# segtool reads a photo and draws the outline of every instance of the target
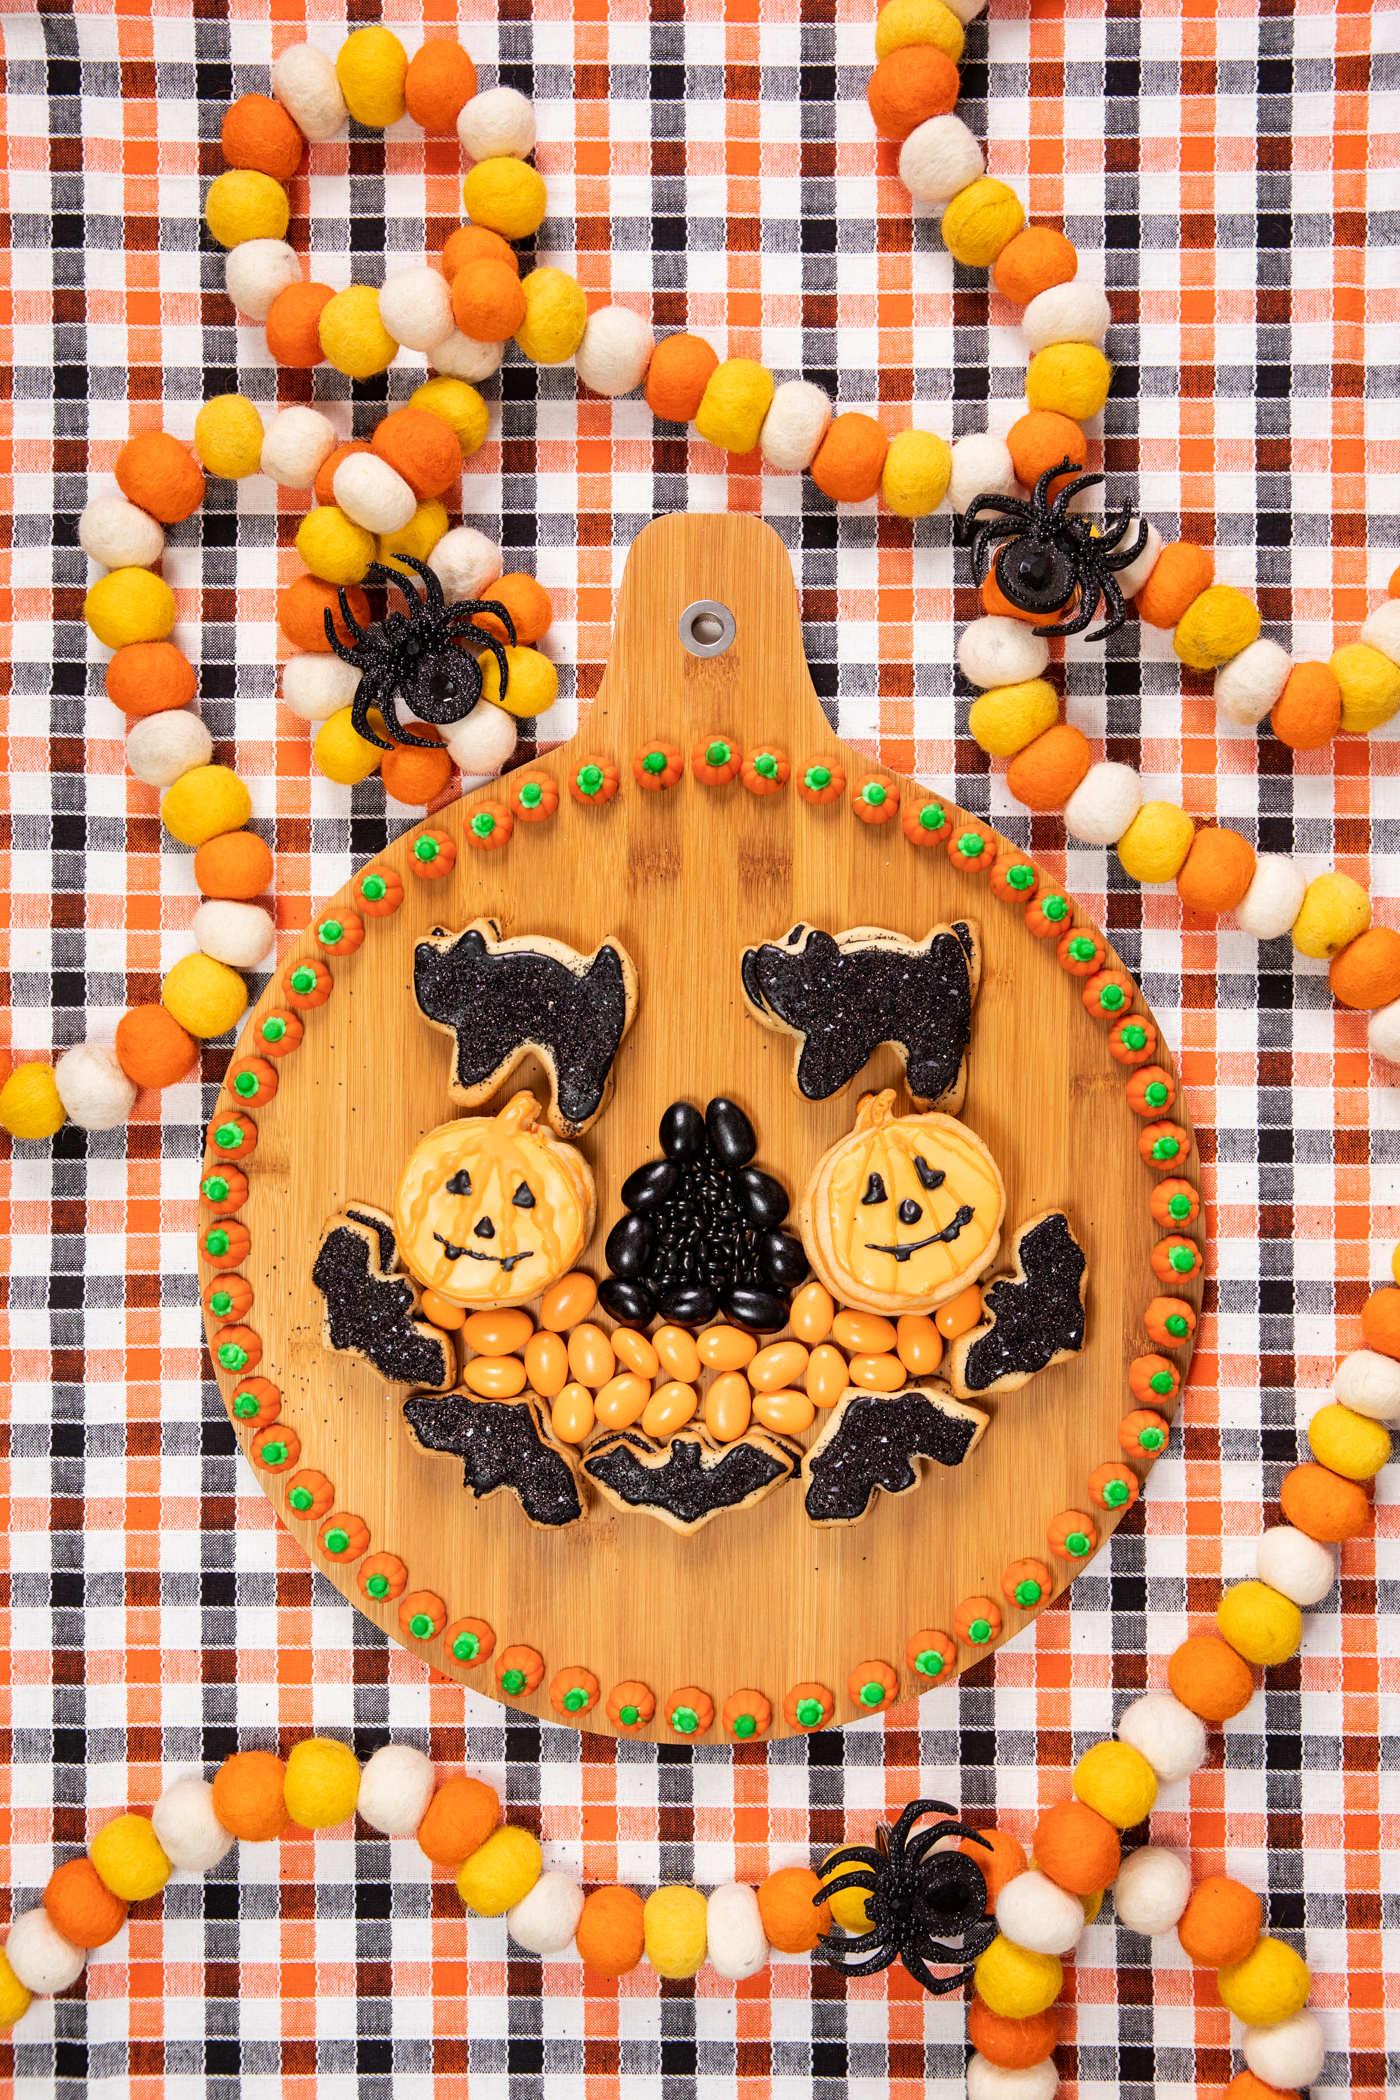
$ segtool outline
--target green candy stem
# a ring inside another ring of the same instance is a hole
[[[239,1345],[232,1343],[223,1343],[217,1351],[218,1360],[222,1368],[235,1373],[242,1370],[248,1362],[248,1352]]]
[[[313,1503],[313,1496],[305,1487],[293,1489],[288,1496],[289,1503],[293,1509],[299,1512],[303,1512],[311,1508]]]
[[[1149,1453],[1159,1452],[1167,1440],[1162,1430],[1156,1427],[1146,1427],[1140,1433],[1138,1439],[1139,1447]]]
[[[212,1294],[210,1300],[210,1308],[218,1317],[223,1318],[231,1311],[233,1302],[231,1294],[226,1291],[219,1291]]]
[[[1042,1594],[1040,1583],[1027,1579],[1016,1584],[1015,1597],[1017,1603],[1024,1608],[1029,1608],[1039,1602]]]
[[[1146,1031],[1139,1025],[1129,1025],[1122,1030],[1121,1040],[1127,1048],[1136,1053],[1145,1049],[1147,1041]]]
[[[1042,908],[1044,917],[1053,923],[1058,923],[1068,916],[1069,907],[1067,900],[1062,896],[1057,894],[1046,899]]]
[[[1077,961],[1088,961],[1094,959],[1096,952],[1095,942],[1088,937],[1078,936],[1070,941],[1068,951],[1071,958]]]
[[[1192,1200],[1189,1195],[1178,1192],[1169,1199],[1168,1206],[1169,1215],[1176,1221],[1190,1220],[1193,1207]]]
[[[726,766],[732,758],[731,746],[721,740],[717,740],[707,745],[705,753],[705,762],[708,767],[716,769]]]
[[[915,1666],[918,1673],[928,1677],[937,1677],[945,1667],[945,1659],[940,1650],[928,1649],[918,1655]]]
[[[861,1704],[868,1708],[876,1708],[883,1704],[886,1696],[885,1687],[880,1682],[872,1680],[861,1686],[859,1697]]]
[[[675,1709],[670,1716],[671,1726],[676,1732],[686,1735],[694,1734],[699,1728],[699,1719],[697,1713],[691,1708],[683,1706]]]
[[[228,1232],[223,1227],[213,1229],[205,1236],[205,1252],[212,1257],[219,1257],[228,1252],[231,1242]]]
[[[1105,1484],[1103,1491],[1103,1501],[1106,1507],[1111,1509],[1121,1507],[1128,1501],[1129,1489],[1122,1480],[1112,1479]]]
[[[242,1144],[244,1134],[241,1125],[234,1123],[224,1123],[215,1130],[214,1139],[216,1145],[225,1150],[237,1150]]]
[[[776,758],[772,754],[764,752],[755,759],[755,771],[761,776],[768,779],[776,777],[778,767]]]
[[[804,775],[804,784],[811,793],[819,793],[831,784],[832,775],[830,769],[823,765],[815,765],[807,769]]]
[[[1067,1535],[1065,1542],[1066,1551],[1073,1557],[1084,1557],[1090,1550],[1089,1540],[1086,1534],[1078,1531],[1074,1531]]]
[[[348,1535],[343,1529],[335,1527],[325,1535],[324,1544],[327,1551],[333,1554],[338,1554],[345,1551],[349,1543]]]
[[[588,796],[594,796],[602,786],[604,778],[602,769],[598,765],[589,764],[580,768],[576,776],[576,783],[582,793]]]
[[[1180,1149],[1179,1142],[1173,1138],[1158,1138],[1154,1143],[1152,1150],[1153,1159],[1162,1162],[1169,1162],[1178,1156]]]
[[[654,776],[661,774],[666,770],[667,762],[666,754],[659,749],[647,752],[642,762],[644,771]]]
[[[416,1613],[410,1618],[408,1630],[414,1637],[421,1640],[430,1637],[434,1629],[434,1622],[429,1615],[422,1613]]]
[[[929,802],[920,809],[917,820],[921,829],[936,832],[944,827],[946,820],[946,813],[940,804]]]
[[[265,1020],[260,1031],[263,1041],[272,1044],[282,1041],[287,1032],[285,1021],[274,1015]]]
[[[439,857],[440,848],[437,840],[426,835],[418,839],[413,849],[415,858],[423,863],[430,863]]]
[[[968,1640],[975,1645],[984,1645],[991,1639],[991,1626],[987,1619],[980,1617],[972,1621],[968,1629]]]
[[[1172,1249],[1169,1259],[1170,1265],[1177,1274],[1187,1275],[1193,1273],[1197,1263],[1197,1259],[1194,1250],[1182,1247]]]
[[[233,1412],[240,1420],[249,1420],[256,1416],[259,1411],[258,1401],[252,1394],[242,1393],[233,1400]]]
[[[866,783],[861,792],[861,798],[869,808],[882,808],[888,798],[888,790],[879,781]]]
[[[480,1650],[480,1638],[475,1634],[466,1630],[454,1639],[452,1650],[454,1658],[462,1662],[470,1662],[476,1659]]]
[[[243,1099],[254,1099],[260,1091],[261,1082],[256,1072],[250,1070],[243,1070],[236,1075],[233,1084],[234,1091]]]
[[[1099,997],[1099,1003],[1102,1010],[1116,1013],[1124,1005],[1126,996],[1122,988],[1114,983],[1102,988]]]
[[[1169,1371],[1163,1371],[1153,1375],[1149,1381],[1150,1389],[1160,1396],[1166,1397],[1173,1393],[1176,1383],[1174,1375]],[[1147,1433],[1156,1434],[1156,1431]]]
[[[1162,1082],[1151,1082],[1145,1090],[1145,1100],[1148,1105],[1154,1107],[1163,1107],[1167,1105],[1169,1100],[1169,1090]]]
[[[387,1577],[381,1574],[377,1574],[368,1578],[365,1586],[369,1595],[376,1599],[381,1599],[387,1595],[389,1585]]]
[[[470,827],[474,836],[484,839],[490,837],[496,828],[496,821],[489,811],[479,810],[472,816]]]
[[[370,874],[365,877],[361,885],[361,895],[371,902],[381,901],[387,893],[387,885],[381,876]]]
[[[619,1720],[622,1725],[629,1727],[636,1726],[640,1720],[640,1711],[635,1705],[627,1704],[620,1709]]]
[[[752,1714],[746,1712],[738,1715],[735,1719],[733,1725],[733,1732],[736,1738],[745,1740],[753,1736],[756,1731],[756,1720]]]
[[[1027,864],[1016,864],[1007,871],[1006,880],[1009,886],[1018,891],[1029,890],[1035,881],[1035,870]]]
[[[263,1446],[260,1454],[263,1464],[274,1469],[284,1463],[287,1457],[287,1444],[277,1441],[270,1441]]]
[[[957,842],[958,852],[969,860],[980,857],[985,847],[985,841],[980,834],[970,831],[961,835]]]
[[[539,806],[543,799],[543,790],[538,782],[528,781],[520,789],[518,798],[522,807],[533,810]]]
[[[201,1192],[208,1201],[221,1204],[230,1194],[230,1184],[223,1176],[214,1175],[207,1178],[201,1185]]]
[[[332,918],[322,923],[317,930],[317,937],[323,946],[333,947],[342,940],[344,932],[343,923]]]
[[[526,1683],[526,1673],[516,1667],[503,1672],[501,1679],[502,1690],[514,1697],[523,1691]]]
[[[584,1709],[588,1706],[589,1701],[587,1691],[580,1687],[573,1687],[565,1695],[562,1703],[568,1712],[577,1712]]]
[[[1180,1315],[1173,1315],[1168,1317],[1164,1324],[1168,1333],[1178,1339],[1183,1338],[1188,1334],[1189,1325],[1186,1319]]]
[[[824,1712],[821,1702],[811,1699],[805,1699],[797,1702],[796,1715],[799,1725],[805,1728],[815,1727],[822,1721]]]
[[[315,969],[308,965],[301,965],[293,973],[290,981],[292,989],[301,995],[306,995],[315,990],[317,982]]]

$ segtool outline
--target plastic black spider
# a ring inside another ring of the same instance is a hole
[[[518,639],[508,610],[498,602],[466,600],[447,605],[438,576],[421,560],[403,553],[394,559],[408,564],[424,582],[422,598],[402,574],[376,561],[368,570],[398,588],[408,604],[408,614],[394,612],[367,630],[360,627],[352,614],[344,587],[338,593],[342,619],[355,640],[350,648],[341,643],[329,608],[324,614],[325,632],[336,657],[363,672],[351,703],[353,727],[363,739],[386,751],[398,744],[432,749],[433,740],[416,733],[399,721],[394,704],[396,697],[419,719],[439,726],[457,723],[470,715],[482,696],[482,671],[475,655],[457,645],[468,638],[490,650],[498,663],[502,695],[508,686],[509,668],[502,643],[475,625],[475,615],[489,612],[501,620],[513,645]],[[392,743],[377,733],[368,720],[370,707],[378,709]]]
[[[1147,545],[1147,525],[1143,522],[1131,548],[1121,546],[1132,520],[1130,510],[1106,515],[1097,534],[1088,516],[1070,513],[1069,504],[1078,493],[1103,483],[1103,474],[1077,475],[1050,500],[1049,485],[1058,477],[1074,474],[1074,464],[1067,458],[1040,476],[1030,502],[987,493],[976,497],[958,522],[959,538],[971,542],[974,579],[980,585],[986,574],[990,549],[1002,541],[994,566],[995,580],[1008,601],[1022,611],[1043,614],[1047,621],[1033,630],[1041,636],[1065,636],[1082,632],[1093,621],[1101,601],[1108,606],[1108,621],[1085,639],[1099,641],[1120,627],[1127,617],[1125,602],[1112,573],[1135,562]],[[983,511],[1002,513],[988,523],[974,523]],[[1071,617],[1062,621],[1054,616],[1068,608]]]
[[[973,1964],[997,1936],[997,1923],[986,1915],[987,1883],[975,1861],[959,1850],[936,1852],[931,1848],[944,1838],[970,1839],[991,1851],[986,1839],[958,1820],[951,1804],[922,1798],[907,1805],[893,1829],[877,1828],[875,1847],[851,1846],[832,1854],[823,1871],[850,1865],[856,1869],[827,1882],[813,1902],[819,1904],[843,1889],[866,1889],[871,1930],[852,1939],[823,1935],[818,1943],[826,1960],[849,1975],[870,1975],[899,1961],[928,1992],[942,1995],[960,1987],[973,1976]],[[935,1810],[947,1817],[911,1838],[912,1825]],[[956,1973],[940,1979],[931,1974],[927,1964],[955,1967]],[[944,1944],[947,1939],[961,1939],[960,1949]]]

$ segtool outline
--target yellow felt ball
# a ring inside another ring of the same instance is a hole
[[[1063,1983],[1063,1967],[1057,1957],[1027,1950],[999,1935],[975,1962],[974,1989],[992,2012],[1008,2019],[1029,2019],[1048,2009],[1058,1999]]]
[[[497,1916],[514,1907],[533,1888],[541,1873],[542,1855],[540,1844],[530,1832],[518,1826],[502,1824],[464,1861],[456,1876],[457,1892],[466,1907],[482,1916]]]
[[[707,383],[694,423],[698,434],[719,449],[742,455],[754,450],[774,394],[774,381],[766,369],[754,361],[742,358],[725,360],[713,371]]]
[[[870,1921],[867,1908],[869,1891],[863,1888],[853,1888],[832,1895],[827,1899],[833,1920],[845,1931],[852,1934],[861,1934],[870,1929]],[[860,1871],[848,1865],[831,1868],[824,1862],[821,1876],[823,1888],[849,1871]]]
[[[1296,950],[1313,959],[1327,959],[1337,954],[1367,929],[1371,920],[1371,903],[1368,893],[1350,876],[1329,872],[1308,884],[1300,910],[1290,932]]]
[[[1225,1640],[1247,1663],[1269,1668],[1290,1658],[1301,1643],[1302,1617],[1298,1605],[1264,1582],[1246,1581],[1226,1590],[1217,1608],[1217,1627]]]
[[[694,1976],[704,1961],[707,1944],[707,1904],[704,1895],[692,1886],[670,1885],[657,1889],[646,1901],[643,1913],[644,1944],[647,1961],[660,1977],[677,1980]]]
[[[173,1868],[157,1838],[150,1818],[126,1813],[104,1827],[94,1838],[88,1850],[91,1861],[105,1887],[114,1895],[126,1903],[143,1902],[161,1891]]]
[[[1058,699],[1054,688],[1045,680],[1033,679],[986,691],[970,708],[969,731],[981,748],[991,756],[1012,757],[1058,721]]]
[[[347,38],[336,59],[336,73],[347,108],[354,119],[366,128],[385,129],[405,115],[405,81],[408,68],[407,53],[397,37],[381,26],[370,25],[355,31]]]
[[[30,1992],[15,1975],[2,1949],[0,1951],[0,2031],[7,2031],[23,2016],[32,2001]]]
[[[366,285],[354,285],[334,295],[321,311],[318,327],[320,345],[328,361],[340,372],[355,379],[367,379],[387,369],[397,354],[399,346],[380,320],[378,291]]]
[[[1313,1458],[1333,1472],[1353,1481],[1364,1481],[1373,1477],[1391,1459],[1391,1433],[1384,1423],[1362,1416],[1346,1406],[1335,1402],[1319,1410],[1309,1423],[1308,1438]]]
[[[1227,663],[1258,639],[1262,617],[1252,601],[1232,586],[1216,584],[1201,592],[1182,615],[1174,633],[1174,648],[1180,660],[1190,668],[1209,671]]]
[[[173,593],[165,581],[145,568],[127,567],[112,570],[91,586],[84,600],[84,619],[99,642],[115,650],[133,643],[164,640],[175,625],[176,609]]]
[[[531,271],[520,286],[526,301],[526,318],[514,337],[523,354],[533,362],[542,365],[556,365],[572,357],[582,339],[587,320],[587,301],[582,286],[564,272],[550,266]]]
[[[222,1035],[234,1027],[249,1002],[244,979],[233,968],[201,953],[194,953],[179,960],[166,975],[162,987],[162,1003],[186,1032],[202,1040]]]
[[[360,1785],[360,1766],[352,1750],[336,1740],[312,1737],[296,1744],[287,1758],[283,1790],[285,1804],[292,1821],[309,1830],[329,1828],[346,1821],[354,1812]]]
[[[220,765],[197,766],[181,776],[166,792],[161,803],[161,818],[167,829],[182,843],[197,849],[216,836],[241,829],[252,813],[251,797],[245,783],[230,769]]]
[[[314,507],[304,518],[297,532],[297,550],[311,575],[331,584],[349,586],[362,581],[377,553],[375,536],[354,522],[335,505]]]
[[[425,382],[410,397],[410,405],[435,416],[448,424],[456,436],[463,456],[468,457],[477,451],[486,438],[489,424],[489,413],[486,402],[477,390],[466,382],[440,374]]]
[[[1027,371],[1026,393],[1031,409],[1058,413],[1081,422],[1098,414],[1106,404],[1112,377],[1112,365],[1098,348],[1080,342],[1050,345],[1033,356]]]
[[[352,786],[367,778],[376,771],[387,754],[358,734],[353,725],[352,709],[347,706],[324,721],[314,740],[313,753],[317,766],[324,776],[337,784]]]
[[[499,667],[493,653],[485,650],[478,658],[482,671],[482,699],[494,703],[519,718],[543,715],[553,704],[558,692],[558,674],[553,662],[535,649],[504,644],[508,673],[505,693],[501,692]]]
[[[393,565],[393,556],[406,554],[426,562],[429,555],[446,533],[449,526],[448,512],[442,502],[436,499],[426,499],[419,502],[413,516],[406,525],[394,532],[380,535],[378,541],[378,561]],[[403,573],[415,573],[405,569]]]
[[[258,472],[265,432],[262,420],[253,402],[237,394],[224,394],[206,402],[196,417],[194,433],[195,452],[208,472],[222,478],[238,480]]]
[[[1186,861],[1195,837],[1195,827],[1190,817],[1177,806],[1164,801],[1155,801],[1142,805],[1132,823],[1117,842],[1116,849],[1125,872],[1139,883],[1165,883],[1173,881]]]
[[[1108,1741],[1093,1746],[1078,1762],[1071,1777],[1074,1795],[1119,1830],[1127,1829],[1142,1821],[1151,1812],[1157,1794],[1157,1781],[1151,1765],[1139,1751],[1124,1742]]]
[[[205,215],[210,234],[224,249],[232,249],[248,241],[262,239],[283,241],[289,224],[290,204],[285,189],[269,175],[251,169],[232,169],[215,178],[206,196]]]
[[[955,260],[969,267],[988,268],[1025,224],[1024,210],[1015,192],[998,179],[984,176],[970,183],[954,197],[944,212],[940,230],[945,247]]]
[[[490,229],[509,242],[524,241],[537,231],[547,212],[547,192],[545,182],[536,169],[521,159],[504,155],[479,161],[463,180],[464,209],[472,223]]]
[[[1363,734],[1383,725],[1400,709],[1400,668],[1385,655],[1368,644],[1352,642],[1336,650],[1330,660],[1330,667],[1340,686],[1342,697],[1341,730],[1345,733]]]
[[[913,429],[900,432],[891,442],[882,468],[881,493],[887,506],[897,514],[911,519],[929,515],[944,500],[951,477],[952,459],[950,447],[935,433]]]
[[[15,1067],[0,1090],[0,1124],[14,1138],[27,1141],[42,1140],[54,1135],[68,1119],[51,1068],[47,1064],[31,1063]]]
[[[1240,1962],[1221,1967],[1216,1974],[1216,1984],[1222,2002],[1241,2022],[1250,2027],[1273,2026],[1291,2018],[1305,2007],[1310,1991],[1311,1975],[1303,1959],[1285,1943],[1264,1935],[1257,1940],[1251,1952]]]
[[[1089,1894],[1081,1896],[1080,1900],[1084,1911],[1086,1924],[1093,1924],[1101,1910],[1106,1890],[1100,1889]]]
[[[875,45],[877,59],[882,60],[895,50],[911,45],[930,44],[939,49],[955,64],[959,62],[964,42],[962,23],[941,0],[889,0],[877,17]]]

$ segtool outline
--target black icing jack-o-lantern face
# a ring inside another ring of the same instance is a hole
[[[925,1204],[911,1193],[897,1199],[888,1192],[882,1174],[872,1171],[860,1200],[861,1208],[883,1213],[886,1206],[895,1205],[896,1226],[888,1243],[866,1239],[867,1251],[892,1256],[898,1264],[908,1263],[916,1253],[939,1243],[951,1245],[974,1219],[974,1207],[968,1203],[959,1207],[946,1225],[920,1236],[911,1234],[901,1239],[896,1228],[917,1226],[925,1217]],[[930,1193],[940,1188],[948,1178],[945,1169],[933,1167],[923,1155],[915,1151],[908,1156],[922,1192]],[[888,1222],[882,1215],[867,1220],[867,1230],[878,1231]]]
[[[528,1247],[510,1253],[458,1245],[441,1231],[434,1229],[433,1237],[440,1243],[449,1261],[474,1260],[486,1262],[497,1261],[506,1273],[533,1257],[536,1249]],[[444,1184],[445,1193],[453,1198],[470,1199],[474,1193],[469,1169],[463,1167],[449,1177]],[[476,1239],[488,1242],[497,1239],[497,1229],[492,1217],[483,1208],[470,1229]],[[510,1200],[513,1209],[527,1211],[536,1208],[536,1199],[526,1180],[520,1179]]]

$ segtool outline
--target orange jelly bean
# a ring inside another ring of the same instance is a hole
[[[465,1383],[472,1392],[487,1398],[510,1398],[524,1390],[527,1379],[526,1367],[519,1357],[483,1356],[474,1357],[466,1366],[463,1375]]]
[[[934,1321],[938,1332],[947,1339],[953,1339],[977,1325],[981,1316],[981,1286],[973,1284],[935,1312]]]
[[[749,1427],[753,1403],[751,1387],[740,1371],[726,1371],[713,1380],[705,1396],[704,1420],[707,1430],[720,1443],[736,1442]]]
[[[672,1378],[687,1383],[694,1383],[700,1375],[701,1361],[695,1340],[684,1328],[672,1325],[663,1325],[651,1339],[660,1367]]]
[[[616,1328],[610,1338],[617,1360],[630,1371],[649,1380],[655,1378],[659,1369],[659,1359],[651,1343],[637,1331],[627,1328]]]
[[[757,1392],[752,1403],[754,1419],[763,1427],[779,1433],[795,1434],[811,1426],[815,1413],[814,1403],[805,1393],[792,1390]]]
[[[698,1396],[694,1387],[679,1381],[669,1381],[661,1386],[648,1400],[641,1417],[641,1426],[646,1435],[664,1441],[691,1420],[698,1407]]]
[[[521,1310],[507,1309],[475,1312],[466,1320],[462,1336],[469,1347],[484,1354],[501,1356],[523,1348],[533,1332],[533,1322],[528,1314]]]
[[[561,1279],[546,1291],[541,1302],[540,1325],[550,1331],[564,1334],[587,1318],[593,1309],[597,1298],[597,1286],[592,1278],[581,1272],[572,1272]]]
[[[826,1408],[834,1407],[851,1383],[846,1360],[836,1348],[829,1344],[822,1344],[813,1350],[807,1367],[806,1388],[808,1396],[817,1407]]]
[[[868,1354],[881,1354],[894,1350],[898,1333],[893,1322],[879,1315],[842,1310],[834,1319],[832,1333],[833,1342],[850,1351]]]
[[[592,1394],[580,1383],[570,1383],[565,1386],[554,1401],[551,1413],[551,1425],[554,1434],[563,1444],[578,1445],[584,1443],[595,1427],[596,1413]]]
[[[420,1305],[421,1315],[442,1331],[458,1331],[464,1326],[467,1316],[464,1308],[431,1289],[423,1289]]]
[[[904,1385],[906,1376],[905,1367],[897,1357],[886,1354],[865,1354],[852,1357],[848,1367],[850,1383],[868,1390],[883,1392],[895,1392]]]
[[[902,1315],[897,1323],[896,1347],[900,1360],[911,1375],[917,1377],[929,1375],[937,1370],[943,1355],[943,1340],[933,1320],[926,1315]]]
[[[547,1398],[553,1398],[563,1390],[569,1379],[568,1353],[564,1343],[557,1334],[542,1331],[533,1335],[525,1346],[524,1361],[528,1383],[534,1391]]]
[[[809,1363],[809,1351],[801,1343],[788,1342],[769,1345],[758,1352],[747,1367],[748,1381],[756,1392],[774,1392],[804,1377]]]
[[[836,1308],[831,1295],[820,1282],[813,1281],[802,1287],[794,1296],[790,1310],[790,1324],[795,1335],[811,1348],[825,1340],[832,1327]]]
[[[620,1429],[630,1427],[641,1417],[651,1398],[649,1382],[634,1374],[623,1372],[608,1380],[596,1394],[594,1405],[598,1422],[605,1428]]]
[[[704,1330],[696,1339],[695,1345],[702,1366],[720,1372],[740,1371],[754,1359],[758,1346],[755,1337],[735,1327],[721,1325]]]
[[[573,1329],[569,1337],[567,1352],[571,1375],[573,1379],[595,1390],[605,1386],[614,1376],[616,1369],[616,1357],[609,1337],[594,1324],[584,1323]]]

